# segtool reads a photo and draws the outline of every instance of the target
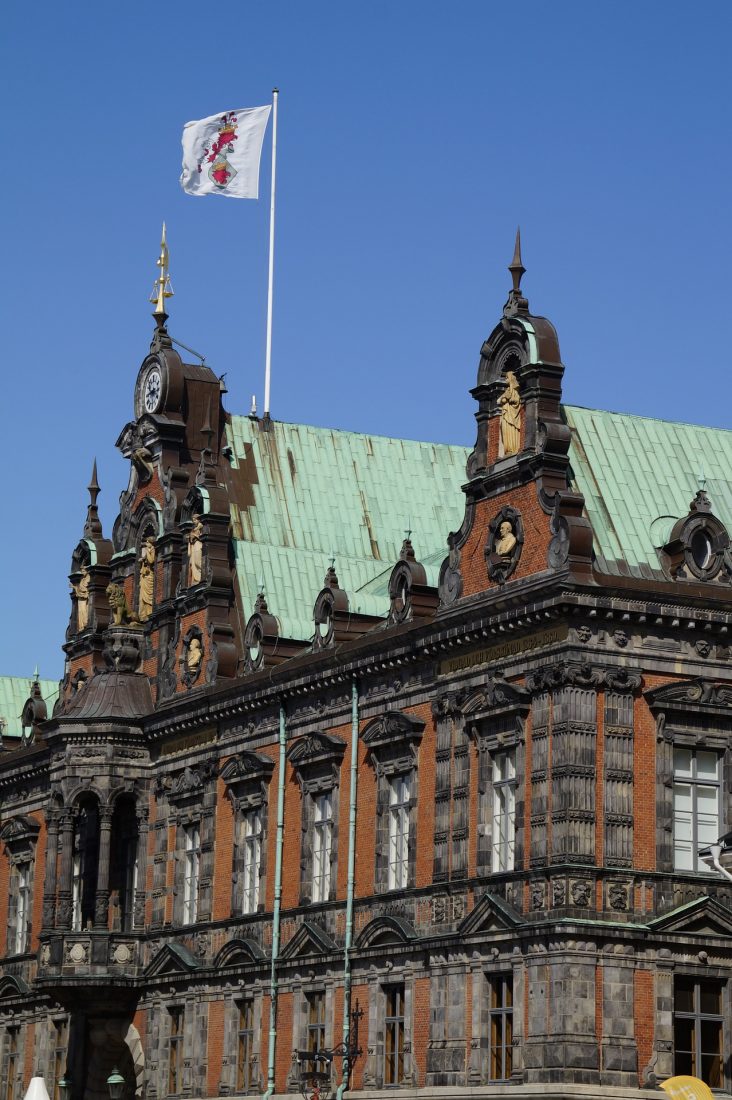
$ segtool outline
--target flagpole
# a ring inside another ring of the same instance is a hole
[[[266,348],[265,377],[264,404],[264,418],[268,420],[270,412],[271,351],[272,337],[273,276],[274,256],[275,206],[276,162],[277,132],[277,113],[279,92],[276,87],[273,91],[273,106],[271,188],[270,219],[268,286]]]

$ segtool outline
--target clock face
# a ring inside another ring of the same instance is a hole
[[[162,384],[161,374],[159,368],[153,367],[149,372],[146,378],[144,387],[143,396],[144,407],[146,412],[151,413],[156,411],[160,403]]]

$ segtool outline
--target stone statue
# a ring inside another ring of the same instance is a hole
[[[507,557],[511,555],[517,543],[517,539],[513,531],[512,525],[509,520],[504,520],[500,525],[498,535],[495,545],[495,552],[502,557]]]
[[[123,589],[119,584],[111,583],[106,590],[109,601],[110,608],[112,609],[114,626],[122,626],[128,624],[129,620],[129,612],[126,597]]]
[[[516,374],[512,371],[506,371],[506,388],[498,399],[498,404],[500,408],[500,434],[502,455],[507,456],[517,454],[520,447],[521,417],[520,413],[521,401]]]
[[[202,576],[203,526],[200,515],[193,515],[193,527],[188,536],[189,549],[188,554],[188,584],[190,588],[201,582]]]
[[[91,578],[86,565],[81,565],[81,576],[78,584],[72,586],[77,599],[77,631],[81,632],[88,626],[89,614],[89,588]]]
[[[202,660],[203,653],[201,641],[198,637],[194,636],[189,642],[186,654],[186,663],[189,674],[191,678],[195,678]]]
[[[141,623],[150,618],[153,608],[154,578],[154,567],[156,556],[154,537],[148,536],[144,542],[140,557],[138,615]]]

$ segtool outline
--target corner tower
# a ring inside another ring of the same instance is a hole
[[[461,529],[448,537],[450,552],[442,567],[440,579],[441,604],[443,611],[459,600],[537,573],[565,571],[582,580],[591,580],[592,534],[588,521],[582,517],[583,497],[569,489],[569,457],[570,431],[561,413],[561,388],[564,371],[556,330],[549,320],[532,314],[520,284],[525,271],[522,261],[519,231],[511,264],[512,285],[501,319],[481,348],[476,385],[470,392],[477,402],[477,440],[467,462],[466,509]]]

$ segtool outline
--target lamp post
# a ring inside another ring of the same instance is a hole
[[[125,1082],[124,1078],[115,1066],[111,1074],[107,1079],[107,1083],[110,1100],[122,1100],[125,1088]]]
[[[72,1086],[71,1075],[66,1071],[62,1077],[58,1080],[57,1084],[59,1096],[59,1100],[71,1100],[72,1092]]]
[[[698,851],[699,858],[712,869],[715,870],[729,881],[732,881],[732,874],[722,865],[721,860],[722,854],[732,853],[732,831],[722,837],[716,842]]]

